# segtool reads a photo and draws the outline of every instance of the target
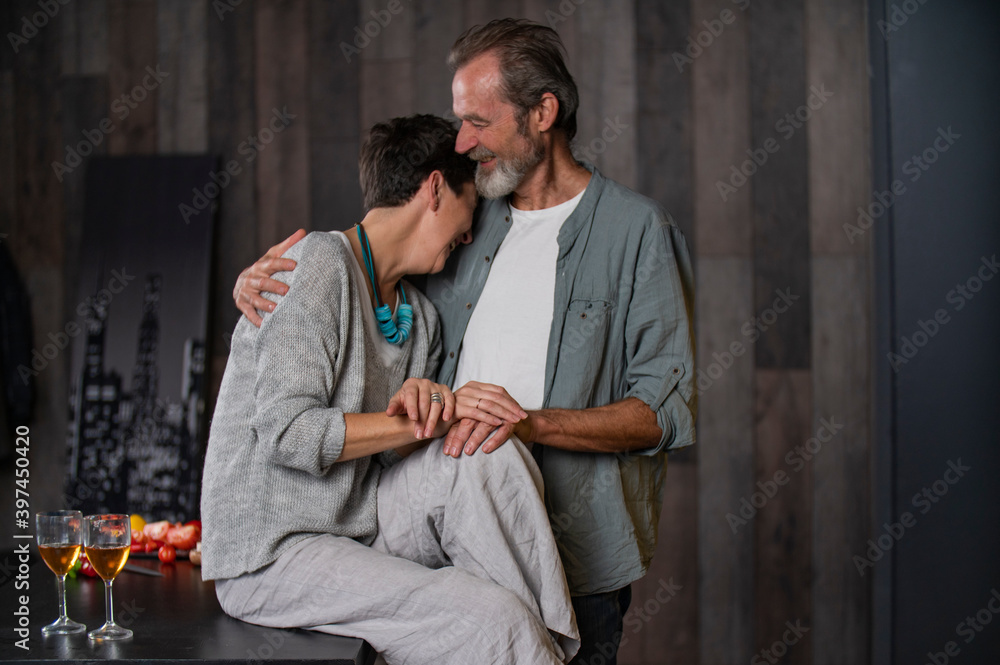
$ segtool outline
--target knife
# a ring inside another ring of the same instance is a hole
[[[163,577],[164,575],[160,572],[143,567],[132,564],[126,563],[123,568],[124,571],[132,572],[146,575],[153,576]]]

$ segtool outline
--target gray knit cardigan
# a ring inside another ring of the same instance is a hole
[[[374,340],[367,335],[362,316],[373,316],[366,285],[358,282],[353,255],[340,238],[328,233],[311,233],[285,254],[299,263],[294,271],[274,275],[290,287],[285,297],[268,295],[278,305],[258,329],[242,316],[235,329],[231,349],[212,423],[204,470],[201,506],[203,526],[203,579],[235,578],[268,565],[294,544],[310,536],[326,533],[350,537],[368,545],[377,533],[377,484],[382,470],[400,458],[392,451],[372,457],[338,462],[345,439],[344,413],[381,412],[407,377],[434,377],[441,347],[437,315],[432,304],[416,288],[404,283],[406,297],[414,311],[413,329],[398,358],[387,367],[377,354]]]

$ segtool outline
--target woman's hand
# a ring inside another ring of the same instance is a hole
[[[474,381],[470,381],[455,391],[458,407],[458,417],[463,418],[471,418],[487,422],[480,414],[490,414],[504,421],[515,423],[528,416],[520,405],[507,392],[502,386]]]
[[[390,400],[385,414],[390,417],[405,414],[414,424],[414,437],[418,440],[443,436],[450,426],[450,422],[455,415],[456,398],[448,386],[435,383],[427,379],[411,378],[405,381],[397,393]],[[432,395],[440,395],[440,401],[432,400]]]
[[[294,260],[280,258],[286,251],[306,235],[305,230],[300,229],[285,240],[269,249],[265,254],[252,265],[241,272],[234,287],[233,297],[238,308],[255,326],[260,327],[263,320],[257,310],[269,312],[274,310],[275,303],[261,296],[262,291],[285,296],[289,287],[285,284],[269,277],[277,272],[293,270],[297,265]]]

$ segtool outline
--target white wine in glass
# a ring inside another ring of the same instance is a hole
[[[83,517],[81,511],[54,511],[36,513],[36,537],[40,555],[47,565],[56,574],[59,603],[59,619],[41,629],[44,635],[59,635],[80,633],[87,629],[85,625],[69,619],[66,613],[65,590],[65,576],[78,560],[83,542]]]
[[[114,623],[112,595],[112,583],[125,564],[128,558],[131,538],[131,528],[129,515],[105,514],[86,516],[84,534],[85,549],[88,559],[96,572],[104,580],[106,589],[106,621],[104,625],[88,634],[90,640],[120,640],[132,637],[133,632]]]

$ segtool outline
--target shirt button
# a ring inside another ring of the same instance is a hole
[[[585,319],[587,318],[587,314],[586,313],[582,313],[580,317],[581,319]]]
[[[487,257],[486,255],[485,260],[487,263],[490,261],[490,257],[488,256]]]
[[[675,368],[677,367],[673,368],[673,374],[679,374],[679,368]]]
[[[509,222],[510,221],[510,217],[508,216],[506,216],[505,219],[506,222]]]
[[[471,309],[471,303],[467,303],[465,306],[466,309]]]
[[[449,354],[449,358],[454,358],[455,354],[454,352],[450,352]]]

